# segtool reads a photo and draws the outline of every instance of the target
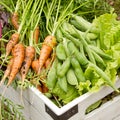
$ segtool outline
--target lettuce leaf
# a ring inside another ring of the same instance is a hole
[[[105,13],[107,14],[104,14],[99,17],[95,19],[94,18],[93,25],[94,26],[96,26],[99,30],[100,36],[99,41],[100,39],[100,45],[101,49],[105,50],[110,49],[111,49],[111,45],[112,46],[118,42],[119,40],[120,42],[120,21],[118,21],[116,20],[117,16],[115,13],[111,14]]]
[[[90,81],[91,85],[90,83],[89,90],[91,92],[97,92],[104,83],[104,81],[97,73],[95,69],[89,66],[86,68],[84,75],[85,74],[86,79]]]
[[[78,91],[75,87],[69,84],[67,86],[67,92],[63,91],[59,85],[59,83],[57,82],[55,87],[52,91],[53,94],[59,98],[59,100],[63,102],[63,104],[67,104],[68,103],[74,99],[79,96]]]

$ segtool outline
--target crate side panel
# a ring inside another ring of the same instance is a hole
[[[16,104],[22,105],[22,107],[24,102],[24,109],[22,110],[24,117],[25,115],[26,120],[29,120],[30,115],[29,112],[30,114],[29,103],[23,96],[22,98],[23,102],[22,103],[21,98],[19,92],[11,87],[7,88],[7,89],[4,95],[4,97],[5,97],[11,100]],[[5,87],[4,85],[0,87],[0,93],[2,94],[3,91]]]
[[[101,106],[101,107],[95,110],[88,114],[85,118],[85,120],[94,120],[92,119],[97,120],[103,120],[105,118],[109,119],[107,120],[112,120],[117,116],[120,114],[120,96],[118,96],[113,99],[114,100],[109,101]]]

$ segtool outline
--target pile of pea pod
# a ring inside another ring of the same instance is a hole
[[[110,71],[114,71],[112,68],[109,70],[108,64],[114,61],[111,54],[109,54],[104,50],[100,47],[100,43],[98,44],[99,39],[100,41],[100,32],[98,28],[94,26],[92,26],[92,24],[81,17],[76,15],[72,15],[73,17],[74,18],[67,20],[69,21],[64,21],[60,28],[58,29],[56,33],[56,37],[58,41],[58,44],[56,48],[56,57],[50,70],[48,73],[46,82],[49,89],[49,93],[53,96],[57,98],[58,101],[63,105],[68,103],[74,99],[88,92],[94,92],[100,90],[101,86],[106,85],[110,86],[111,87],[116,91],[118,92],[118,89],[114,86],[115,81],[115,77],[112,78],[112,74],[110,78],[110,75],[106,72],[113,73]],[[117,73],[117,72],[114,72],[114,74],[116,77]],[[115,71],[119,69],[115,67]]]

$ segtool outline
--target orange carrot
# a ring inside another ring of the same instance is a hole
[[[38,43],[40,32],[38,25],[35,30],[33,36],[33,40],[34,38],[36,45]]]
[[[42,86],[38,84],[37,87],[37,88],[41,93],[42,91]]]
[[[13,47],[18,43],[19,39],[19,34],[18,33],[14,33],[14,35],[13,33],[9,41],[6,46],[6,57],[9,55]]]
[[[33,70],[37,73],[39,68],[39,60],[37,59],[35,60],[33,60],[31,66]]]
[[[49,89],[48,88],[45,83],[41,83],[43,84],[42,87],[42,92],[44,93],[48,92]]]
[[[27,74],[33,60],[35,55],[35,50],[33,46],[27,46],[25,50],[25,58],[22,65],[20,72],[21,74],[22,80],[23,82]]]
[[[9,77],[7,85],[8,87],[10,85],[16,76],[17,72],[18,73],[21,66],[24,60],[25,49],[23,44],[19,43],[15,45],[13,52],[13,63],[11,71]]]
[[[12,15],[11,20],[12,24],[17,31],[19,27],[18,18],[18,13],[16,12],[15,11]]]
[[[51,67],[50,66],[51,62],[51,58],[48,58],[45,63],[45,68]]]
[[[0,82],[0,87],[2,84],[9,75],[11,71],[13,63],[13,56],[10,60],[4,73],[4,75],[1,81]]]
[[[53,36],[50,35],[46,37],[44,41],[40,52],[39,61],[39,66],[38,75],[40,73],[42,68],[46,61],[49,57],[50,56],[52,51],[54,47],[55,45],[56,47],[56,38]]]
[[[19,34],[18,33],[14,33],[14,35],[13,33],[9,41],[6,46],[6,53],[5,58],[1,65],[0,64],[0,68],[1,68],[3,64],[6,60],[7,56],[11,53],[13,47],[18,43],[19,39]]]

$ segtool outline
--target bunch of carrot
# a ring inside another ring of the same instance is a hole
[[[54,59],[53,50],[56,45],[56,39],[53,34],[52,36],[51,34],[47,36],[46,37],[43,42],[41,48],[38,47],[38,44],[42,44],[39,42],[40,36],[40,31],[39,22],[41,18],[41,14],[42,14],[45,1],[39,1],[41,0],[36,1],[32,0],[28,0],[28,2],[25,2],[24,5],[25,8],[20,9],[21,4],[23,7],[23,2],[20,0],[18,0],[16,4],[16,8],[13,10],[15,11],[9,10],[11,13],[11,23],[15,32],[12,34],[7,44],[5,49],[6,51],[5,57],[2,64],[1,65],[1,69],[3,64],[3,63],[7,63],[6,69],[2,78],[0,85],[8,78],[7,87],[11,84],[16,77],[17,74],[20,74],[21,77],[20,77],[22,85],[23,85],[29,71],[31,69],[37,77],[37,78],[39,82],[36,84],[35,84],[37,88],[42,89],[41,92],[47,92],[48,90],[46,83],[43,79],[44,78],[45,78],[47,74],[47,70],[49,70],[52,63]],[[43,76],[42,70],[46,68],[45,77],[40,77]],[[28,22],[26,21],[29,17],[29,21]],[[7,60],[7,57],[9,61],[5,61]],[[19,14],[22,13],[22,15]],[[32,13],[31,11],[32,8]],[[10,56],[10,60],[9,58]]]

